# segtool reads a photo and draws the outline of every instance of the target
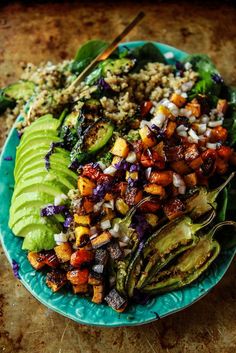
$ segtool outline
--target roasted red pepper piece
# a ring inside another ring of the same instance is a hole
[[[213,128],[211,132],[211,134],[210,141],[213,142],[225,142],[227,138],[228,134],[227,129],[222,127],[223,126],[218,126],[214,128]]]
[[[141,158],[141,164],[146,168],[155,166],[156,168],[160,169],[164,169],[165,167],[165,162],[162,156],[159,155],[157,151],[151,149],[147,149],[142,153]]]
[[[83,270],[75,269],[77,270],[68,271],[67,274],[67,279],[73,284],[84,284],[88,282],[89,272],[89,270],[87,269],[81,269]]]
[[[167,201],[163,208],[165,214],[168,218],[170,220],[174,219],[183,215],[185,210],[185,206],[181,200],[177,198],[173,198]]]
[[[150,111],[152,107],[153,106],[151,101],[145,101],[145,102],[141,104],[140,109],[141,115],[143,119]]]
[[[83,170],[82,175],[94,181],[97,181],[100,176],[102,173],[102,172],[99,166],[95,165],[91,163],[83,166]]]
[[[71,255],[71,257],[70,262],[72,266],[77,267],[81,267],[81,265],[83,265],[88,264],[92,262],[94,258],[94,255],[92,251],[87,250],[83,249],[79,249]]]
[[[217,154],[216,150],[210,149],[208,149],[201,154],[201,155],[203,162],[200,168],[196,171],[197,175],[199,175],[205,177],[209,177],[213,175],[215,171],[216,167]]]
[[[227,161],[231,158],[233,152],[232,148],[231,148],[227,146],[221,146],[218,150],[217,148],[217,153],[219,157]]]

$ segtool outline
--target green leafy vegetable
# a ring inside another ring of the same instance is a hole
[[[189,95],[190,99],[192,99],[199,94],[210,95],[214,102],[216,102],[214,98],[219,96],[221,91],[222,86],[222,82],[220,79],[220,75],[215,66],[211,60],[207,55],[199,54],[188,55],[184,60],[183,63],[189,62],[192,64],[193,68],[199,75],[199,81],[195,85]],[[213,79],[214,75],[218,75],[219,81],[217,82]]]
[[[136,72],[137,72],[144,67],[147,63],[152,62],[158,62],[166,64],[166,62],[165,58],[159,49],[153,43],[149,42],[140,47],[131,50],[129,56],[136,59],[137,61],[135,66],[133,70],[131,71]]]

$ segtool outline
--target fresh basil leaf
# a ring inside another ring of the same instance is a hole
[[[166,63],[165,57],[163,55],[159,49],[154,44],[150,42],[143,45],[143,46],[132,49],[127,55],[137,60],[137,62],[132,72],[137,72],[144,67],[147,63],[151,62],[155,62]]]
[[[107,47],[108,43],[102,40],[90,40],[80,47],[76,54],[75,58],[75,62],[76,61],[90,60],[91,61]]]

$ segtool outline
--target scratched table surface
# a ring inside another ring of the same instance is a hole
[[[55,62],[72,57],[80,44],[91,38],[110,40],[110,35],[116,35],[140,9],[146,11],[146,19],[128,36],[126,40],[157,40],[180,48],[190,53],[200,52],[209,54],[217,65],[227,83],[236,85],[236,48],[235,44],[236,32],[236,7],[229,1],[220,3],[203,1],[201,5],[194,1],[162,2],[156,1],[154,6],[151,2],[130,2],[102,3],[95,1],[90,3],[80,1],[67,3],[66,1],[42,2],[32,5],[33,1],[24,3],[10,1],[9,5],[2,5],[0,1],[0,86],[14,81],[21,73],[21,63],[29,61],[36,64],[42,61],[49,60]],[[233,263],[222,281],[203,299],[183,311],[145,326],[107,329],[80,325],[48,309],[34,299],[14,276],[2,250],[0,250],[0,352],[9,353],[82,353],[133,352],[151,353],[156,352],[183,353],[187,352],[210,353],[236,353],[236,281],[236,262]],[[1,145],[4,141],[5,124],[0,117]]]

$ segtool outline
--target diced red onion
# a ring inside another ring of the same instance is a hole
[[[62,233],[62,232],[58,234],[54,234],[54,239],[57,244],[58,245],[59,245],[68,241],[68,236],[69,238],[68,234]]]
[[[101,201],[97,203],[93,206],[93,208],[94,212],[98,212],[101,208],[104,202],[105,201]]]
[[[115,174],[117,170],[114,166],[110,165],[110,166],[103,170],[104,174],[113,175]]]
[[[208,143],[210,142],[206,143],[206,147],[210,149],[217,149],[218,145],[218,143]]]
[[[149,179],[152,171],[152,168],[150,167],[145,170],[145,174],[147,181]]]
[[[181,131],[177,133],[179,136],[183,137],[187,137],[187,132],[185,131]]]
[[[159,127],[160,128],[162,127],[164,123],[167,118],[164,114],[159,112],[159,114],[158,112],[152,120],[151,118],[151,125],[153,125],[153,124]]]
[[[208,124],[209,127],[214,127],[221,126],[223,124],[223,120],[220,120],[216,121],[210,121]]]
[[[193,141],[193,142],[197,143],[199,139],[198,135],[196,133],[193,129],[190,129],[188,132],[189,135]]]

